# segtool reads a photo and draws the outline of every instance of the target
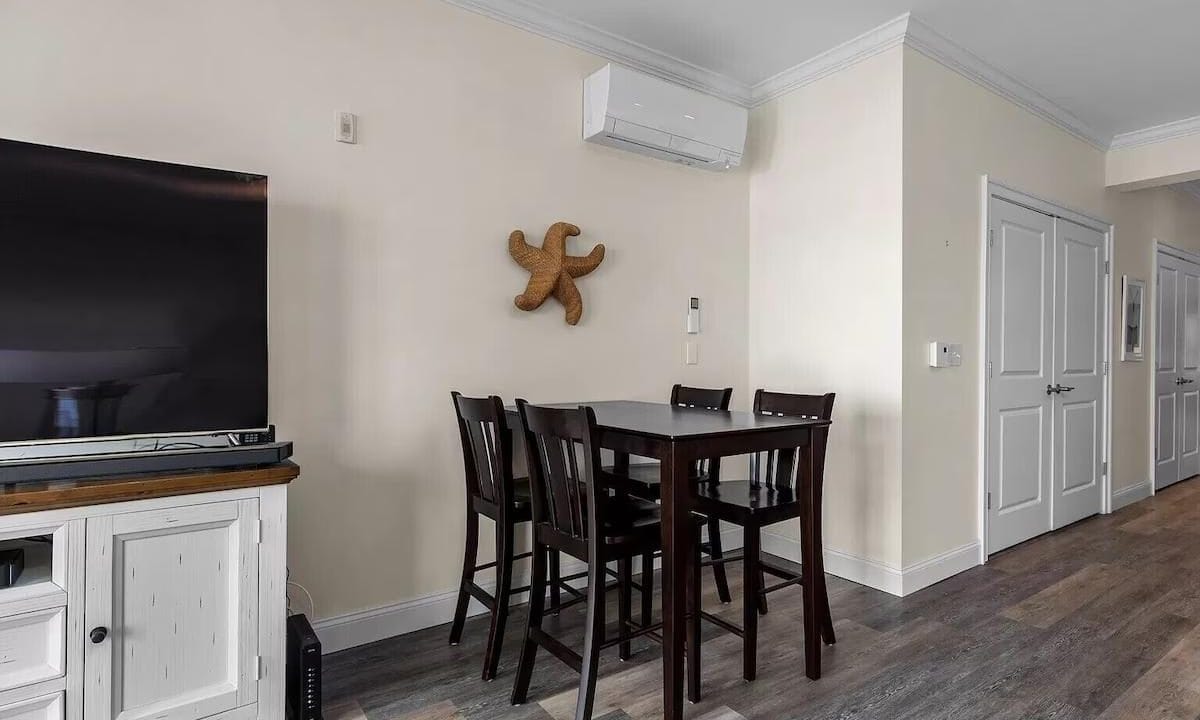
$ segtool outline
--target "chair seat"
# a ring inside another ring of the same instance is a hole
[[[513,492],[511,513],[513,522],[526,522],[532,520],[532,495],[528,477],[516,477],[513,481]],[[498,512],[497,505],[477,497],[473,502],[474,510],[495,520]]]
[[[623,543],[633,539],[650,540],[660,536],[660,528],[661,518],[659,505],[651,501],[635,497],[617,497],[609,499],[605,514],[608,518],[604,527],[606,541],[610,543]]]
[[[659,463],[639,463],[630,465],[627,473],[616,474],[610,466],[605,468],[612,478],[612,485],[619,487],[625,487],[630,492],[642,498],[657,500],[661,498],[661,479]],[[692,482],[707,483],[710,479],[706,474],[700,477],[691,479]]]
[[[778,488],[753,484],[747,481],[723,482],[716,483],[702,483],[697,488],[695,498],[696,510],[709,516],[739,524],[750,522],[761,525],[771,524],[799,517],[801,512],[801,502],[795,488]]]
[[[660,550],[660,541],[661,507],[656,502],[632,496],[616,496],[608,498],[605,510],[606,519],[603,528],[606,543],[610,545],[626,545],[634,543],[648,552]],[[692,516],[698,522],[703,519],[698,516]],[[574,548],[563,548],[569,551]]]

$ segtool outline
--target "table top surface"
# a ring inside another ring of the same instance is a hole
[[[591,407],[595,413],[597,425],[604,429],[624,431],[643,436],[674,440],[685,440],[791,429],[803,429],[829,426],[831,422],[827,420],[772,416],[740,411],[722,411],[674,406],[669,404],[632,401],[599,401],[591,402],[536,404],[546,407],[572,409],[584,405]],[[516,414],[516,406],[508,406],[506,412]]]

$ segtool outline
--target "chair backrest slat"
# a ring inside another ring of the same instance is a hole
[[[715,389],[687,387],[677,383],[672,389],[670,399],[670,404],[678,406],[726,411],[729,409],[733,388]]]
[[[457,392],[451,392],[456,414],[463,448],[465,473],[468,497],[505,508],[512,499],[513,483],[511,464],[512,450],[512,439],[507,427],[502,402],[499,397],[475,398],[467,397]]]
[[[755,395],[753,410],[755,414],[825,420],[831,420],[835,394],[809,395],[769,392],[759,388]],[[755,454],[751,459],[751,482],[764,486],[780,488],[795,488],[797,472],[797,448]],[[827,438],[827,432],[817,433],[813,448],[814,476],[822,477]],[[761,472],[764,464],[758,459],[765,455],[765,472]]]
[[[733,388],[717,389],[688,387],[680,384],[675,384],[672,389],[669,402],[674,406],[719,411],[729,411]],[[692,464],[691,471],[693,478],[705,478],[713,480],[719,479],[719,471],[720,463],[719,459],[700,459]]]
[[[601,477],[598,437],[591,408],[557,409],[536,406],[517,400],[529,467],[534,521],[572,539],[587,541],[601,522],[604,496],[593,479]]]

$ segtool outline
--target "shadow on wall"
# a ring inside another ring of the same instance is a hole
[[[292,205],[273,200],[269,209],[269,288],[270,418],[277,424],[281,436],[295,442],[295,461],[302,466],[302,478],[291,486],[289,505],[289,578],[309,587],[320,604],[320,592],[314,586],[329,546],[337,542],[325,532],[329,525],[321,519],[347,510],[352,493],[329,493],[328,486],[351,475],[352,469],[345,466],[341,438],[352,411],[347,371],[348,361],[348,258],[341,218],[332,208]],[[344,553],[343,562],[353,563],[356,553]],[[295,607],[309,613],[311,608]]]
[[[900,502],[900,488],[887,485],[893,478],[899,483],[899,455],[900,433],[899,413],[882,413],[881,408],[847,402],[847,396],[854,397],[853,388],[848,393],[843,386],[825,388],[816,383],[802,387],[789,388],[784,391],[816,393],[832,389],[837,393],[824,474],[823,525],[825,548],[880,562],[888,562],[879,554],[893,552],[898,564],[900,556],[899,524],[895,525],[895,537],[887,537],[888,528],[881,524],[889,515],[889,504]],[[770,533],[795,541],[800,539],[799,523],[791,522],[772,527]],[[895,466],[891,468],[886,460],[890,456],[895,458]],[[769,384],[770,389],[781,389]]]

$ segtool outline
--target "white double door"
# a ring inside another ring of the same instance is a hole
[[[1159,489],[1200,473],[1200,381],[1200,314],[1200,265],[1160,249],[1157,260],[1157,319],[1155,341],[1155,488]]]
[[[1099,231],[992,196],[989,211],[988,343],[989,381],[986,439],[986,469],[989,554],[1097,513],[1102,510],[1105,422],[1106,237]]]

